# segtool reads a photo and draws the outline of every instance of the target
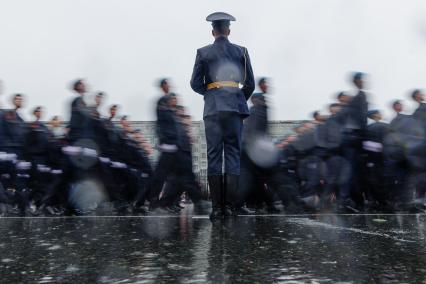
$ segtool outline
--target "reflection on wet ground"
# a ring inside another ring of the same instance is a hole
[[[156,283],[302,283],[363,283],[367,282],[386,283],[425,283],[426,275],[425,215],[345,215],[276,216],[238,217],[225,222],[212,225],[206,217],[183,215],[181,216],[159,217],[86,217],[64,218],[0,218],[0,271],[3,283]]]

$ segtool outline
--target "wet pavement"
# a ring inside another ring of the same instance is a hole
[[[113,217],[24,218],[0,218],[0,283],[222,283],[426,283],[426,215],[346,215],[272,216],[240,217],[212,225],[206,216],[194,216],[183,214],[181,216]]]

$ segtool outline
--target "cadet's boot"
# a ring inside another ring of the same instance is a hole
[[[208,213],[212,207],[211,203],[207,201],[203,200],[198,200],[200,201],[194,202],[194,214],[205,215],[207,211]]]
[[[250,215],[254,213],[254,212],[245,207],[241,205],[236,205],[239,204],[238,200],[238,197],[239,175],[227,174],[226,173],[225,184],[226,196],[230,198],[229,199],[228,201],[224,203],[225,205],[223,210],[224,212],[224,216],[239,215]],[[233,210],[231,210],[231,205],[230,207],[231,202],[234,206]]]
[[[213,221],[215,220],[223,217],[222,209],[223,205],[222,203],[223,201],[223,176],[221,175],[211,175],[213,176],[208,176],[208,180],[210,192],[210,194],[212,201],[212,211],[210,215],[210,220]]]
[[[238,207],[233,209],[232,213],[236,216],[241,215],[251,215],[255,214],[255,212],[244,206],[240,207]]]
[[[267,207],[266,209],[267,213],[272,214],[277,214],[281,213],[281,210],[274,205],[273,204],[268,206]]]

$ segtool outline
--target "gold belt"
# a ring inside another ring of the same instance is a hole
[[[219,88],[224,87],[232,87],[237,88],[239,87],[239,83],[232,81],[217,81],[219,82],[214,82],[207,84],[207,90]]]

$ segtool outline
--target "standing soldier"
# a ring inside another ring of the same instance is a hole
[[[207,145],[208,163],[208,180],[212,198],[213,208],[210,218],[214,219],[230,215],[226,201],[226,191],[232,192],[237,190],[240,170],[241,132],[242,134],[243,119],[249,115],[248,107],[246,102],[254,91],[255,85],[254,78],[249,56],[246,48],[230,43],[228,39],[230,32],[230,21],[235,21],[234,16],[221,12],[215,12],[205,19],[213,24],[212,34],[215,39],[214,43],[205,47],[198,49],[191,80],[191,86],[194,91],[204,96],[205,101],[203,118],[204,119]],[[223,156],[226,176],[224,177],[222,172],[223,164]]]

